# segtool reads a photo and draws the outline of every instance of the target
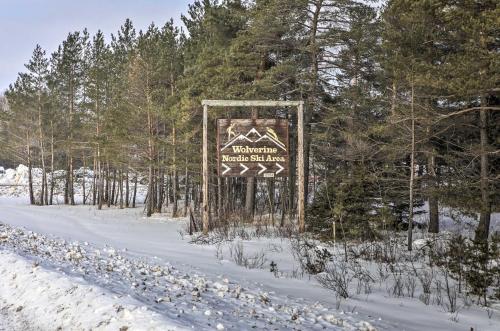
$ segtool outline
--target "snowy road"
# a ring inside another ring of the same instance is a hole
[[[37,207],[26,205],[25,199],[0,197],[0,222],[16,226],[20,226],[39,233],[82,242],[88,242],[96,246],[110,245],[118,249],[126,249],[129,256],[152,258],[159,263],[168,263],[188,274],[196,273],[213,281],[227,278],[232,282],[257,292],[265,292],[284,298],[295,304],[312,304],[319,302],[326,307],[335,307],[336,300],[333,294],[306,277],[301,279],[289,278],[277,278],[267,269],[247,269],[237,265],[226,255],[221,259],[216,259],[216,246],[200,246],[189,244],[187,240],[182,240],[179,232],[184,226],[183,221],[175,221],[165,218],[147,219],[142,216],[142,209],[129,210],[105,210],[99,211],[90,206],[59,206]],[[369,297],[350,299],[342,302],[341,310],[354,313],[360,321],[379,321],[379,325],[384,325],[383,329],[402,330],[455,330],[458,326],[445,313],[431,306],[426,306],[417,300],[406,298],[391,298],[378,294],[374,294]],[[496,319],[489,320],[478,319],[477,312],[461,314],[459,326],[467,330],[472,326],[476,330],[495,330]],[[292,268],[293,260],[289,254],[280,254],[272,259],[280,266]],[[270,243],[256,239],[245,242],[246,247],[257,250]],[[281,249],[286,252],[289,248],[284,241]],[[332,308],[331,314],[341,313]],[[413,321],[408,325],[408,318]]]

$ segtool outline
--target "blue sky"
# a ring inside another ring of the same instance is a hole
[[[162,25],[172,17],[179,26],[181,13],[187,13],[188,5],[195,0],[0,0],[0,94],[17,78],[17,73],[25,70],[24,65],[29,59],[36,44],[40,44],[49,54],[56,50],[57,46],[62,42],[70,31],[82,31],[86,26],[92,35],[100,28],[105,34],[109,42],[110,33],[115,33],[126,18],[131,18],[137,30],[146,28],[152,22],[158,25]]]

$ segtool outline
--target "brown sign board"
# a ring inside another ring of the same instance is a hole
[[[288,120],[284,119],[217,119],[217,138],[218,172],[219,176],[226,177],[262,177],[269,178],[289,176],[289,159]]]

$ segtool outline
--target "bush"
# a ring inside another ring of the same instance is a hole
[[[478,303],[482,300],[484,305],[488,303],[487,299],[488,289],[496,283],[499,273],[500,275],[498,241],[496,240],[489,242],[487,240],[475,239],[471,244],[467,245],[466,258],[467,271],[465,273],[465,277],[469,286],[471,294],[478,296]]]
[[[245,255],[243,245],[241,242],[237,242],[230,247],[230,254],[236,264],[240,266],[243,266],[249,269],[262,269],[264,266],[267,260],[264,252],[260,252],[253,254],[249,255]]]
[[[377,237],[375,230],[372,224],[379,220],[376,206],[376,194],[375,187],[370,178],[366,177],[365,170],[360,167],[356,167],[346,172],[344,176],[339,168],[338,176],[333,177],[319,189],[308,211],[308,230],[326,238],[332,238],[332,220],[335,219],[342,223],[338,228],[339,237],[343,239],[353,238],[365,240],[371,240]]]
[[[462,292],[463,283],[466,282],[468,293],[478,298],[478,303],[488,304],[488,293],[491,288],[492,296],[496,298],[499,291],[500,258],[499,247],[500,239],[495,236],[489,241],[480,239],[470,240],[459,235],[451,238],[447,243],[445,248],[434,246],[431,250],[431,254],[429,262],[438,266],[444,270],[445,274],[458,282],[458,293]]]
[[[344,298],[350,297],[349,286],[354,277],[353,273],[349,271],[348,267],[347,262],[342,261],[335,264],[329,264],[325,269],[325,271],[317,276],[317,280],[322,286],[335,292],[339,297]]]
[[[324,271],[327,263],[332,260],[332,255],[325,247],[318,246],[304,238],[300,237],[292,239],[291,243],[292,249],[292,253],[301,266],[302,270],[305,270],[308,274],[315,275]]]

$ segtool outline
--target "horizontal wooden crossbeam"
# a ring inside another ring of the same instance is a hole
[[[280,107],[291,106],[298,107],[299,105],[303,105],[303,101],[290,101],[268,100],[202,100],[202,106],[211,106],[234,107]]]

